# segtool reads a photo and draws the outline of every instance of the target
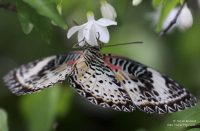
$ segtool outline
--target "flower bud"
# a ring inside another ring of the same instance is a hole
[[[190,28],[193,24],[193,19],[191,11],[189,9],[186,4],[185,4],[181,12],[179,18],[180,16],[180,21],[183,27],[186,29]]]
[[[143,0],[133,0],[132,2],[133,6],[135,6],[139,5],[142,1]]]
[[[113,8],[114,7],[109,4],[109,2],[108,4],[106,0],[101,0],[101,9],[100,7],[101,11],[103,17],[111,20],[115,20],[117,16],[115,9]]]

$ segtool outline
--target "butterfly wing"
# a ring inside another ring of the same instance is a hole
[[[130,59],[114,55],[106,54],[105,54],[103,59],[105,62],[112,70],[120,81],[123,86],[131,98],[134,104],[141,110],[148,113],[160,113],[158,114],[169,113],[179,111],[193,106],[196,105],[197,100],[196,99],[189,91],[170,78],[153,69],[146,66]]]
[[[20,67],[12,70],[4,77],[4,81],[11,91],[13,93],[17,95],[21,95],[35,93],[40,91],[45,88],[50,87],[59,82],[61,82],[65,80],[67,75],[72,72],[71,71],[71,67],[74,62],[82,55],[82,52],[70,52],[72,53],[63,54],[49,57],[34,61],[27,64],[23,65]]]
[[[126,91],[124,89],[120,82],[116,77],[112,71],[100,57],[101,56],[95,56],[95,51],[91,51],[93,52],[90,54],[85,53],[76,63],[73,67],[74,67],[72,72],[69,77],[69,81],[70,85],[74,87],[78,92],[81,95],[94,104],[99,105],[103,107],[111,107],[115,109],[116,110],[130,112],[136,109],[135,108],[135,107]]]

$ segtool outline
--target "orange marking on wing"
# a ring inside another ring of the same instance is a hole
[[[57,69],[58,72],[61,72],[66,69],[66,64],[64,65],[62,65],[58,68]]]
[[[82,55],[84,53],[77,51],[73,51],[75,52],[71,52],[68,54],[78,54]]]
[[[149,104],[149,102],[144,102],[140,104],[144,106]]]
[[[121,70],[120,72],[119,70],[119,74],[125,78],[125,80],[129,80],[128,79]]]
[[[74,64],[76,60],[75,61],[69,60],[67,63],[70,65]]]
[[[115,66],[111,64],[108,60],[104,59],[104,61],[113,71],[117,69],[120,70],[122,70],[122,67],[120,66]]]
[[[76,64],[76,66],[79,70],[80,69],[86,70],[88,67],[84,61],[82,62],[80,62]]]
[[[116,73],[114,73],[119,80],[121,82],[122,82],[122,78],[121,75],[120,75]]]
[[[72,62],[73,66],[72,64],[72,70],[73,70],[75,65],[77,65],[75,64],[79,62],[78,61],[82,58],[80,58],[74,61],[72,61],[73,63]]]
[[[130,60],[128,58],[117,56],[104,56],[104,59],[109,58],[116,58],[126,60]]]
[[[66,63],[58,66],[53,67],[53,69],[57,69],[59,70],[57,71],[60,72],[66,69],[66,66],[71,65],[73,65],[77,60],[74,61],[70,60]],[[58,69],[58,68],[59,68],[60,69]]]
[[[53,67],[53,69],[57,70],[58,68],[58,71],[63,68],[63,67],[67,65],[68,64],[64,64],[57,66]]]
[[[129,75],[129,78],[137,80],[136,79],[136,77]]]

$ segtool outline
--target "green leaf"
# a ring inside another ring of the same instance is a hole
[[[62,15],[62,6],[63,5],[59,4],[57,5],[57,9],[60,15]],[[51,21],[53,25],[57,26],[57,24],[53,21]]]
[[[118,0],[119,1],[115,1],[116,5],[117,6],[112,5],[115,7],[117,14],[117,16],[116,21],[117,21],[119,25],[124,23],[124,18],[125,20],[126,15],[123,14],[126,14],[127,8],[127,4],[129,4],[129,2],[128,1]]]
[[[199,131],[199,128],[194,128],[192,129],[186,131]]]
[[[187,125],[188,124],[200,125],[200,111],[199,111],[197,112],[196,112],[190,116],[185,119]]]
[[[33,24],[26,20],[27,19],[23,17],[19,12],[18,10],[18,17],[19,17],[22,28],[22,29],[25,34],[29,34],[32,30],[34,26]]]
[[[159,7],[163,1],[164,0],[153,0],[152,3],[153,6],[155,7]]]
[[[18,14],[22,27],[23,31],[27,34],[30,33],[33,27],[34,26],[38,28],[41,34],[44,41],[48,43],[50,43],[50,39],[52,34],[52,27],[51,20],[50,20],[47,18],[38,14],[33,8],[24,2],[20,0],[17,0],[17,4]]]
[[[46,89],[38,93],[33,94],[29,95],[23,96],[21,100],[21,110],[28,122],[26,123],[29,123],[29,130],[32,131],[48,131],[52,130],[54,121],[57,115],[58,115],[58,112],[62,114],[59,114],[60,115],[66,114],[66,111],[69,111],[69,105],[66,105],[70,99],[67,98],[70,98],[72,96],[68,90],[65,89],[67,88],[61,88],[59,84],[57,84],[53,87],[48,89]],[[69,95],[71,96],[66,96],[66,94]],[[65,111],[62,110],[65,109]],[[63,99],[65,100],[60,100]]]
[[[72,99],[73,95],[77,92],[72,88],[63,88],[59,96],[57,104],[57,113],[58,117],[67,116],[65,115],[69,112],[71,103],[72,101]]]
[[[184,0],[180,0],[180,4],[183,4]]]
[[[162,25],[165,19],[172,8],[176,6],[176,5],[180,3],[181,0],[164,0],[162,5],[161,10],[160,16],[158,22],[156,26],[156,32],[160,32],[162,28]]]
[[[68,29],[68,28],[65,21],[61,16],[59,13],[53,0],[22,0],[27,3],[35,9],[36,9],[37,12],[42,15],[48,18],[53,21],[59,26],[64,29]]]
[[[55,116],[56,112],[55,110],[56,104],[58,93],[56,88],[50,88],[52,89],[42,91],[42,92],[35,94],[28,95],[23,97],[21,108],[22,106],[22,111],[29,124],[29,130],[32,131],[47,131],[51,130]]]
[[[0,107],[0,131],[8,131],[7,117],[7,113],[2,109]]]
[[[200,111],[194,113],[193,114],[186,118],[183,124],[184,124],[188,127],[198,125],[200,125]],[[187,131],[199,131],[199,128],[194,128],[189,130]]]

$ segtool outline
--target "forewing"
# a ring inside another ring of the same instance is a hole
[[[10,71],[4,78],[4,83],[8,86],[12,93],[14,93],[17,95],[21,95],[35,93],[40,91],[45,88],[50,87],[59,82],[61,82],[65,80],[67,75],[72,72],[71,71],[71,67],[74,62],[79,58],[82,53],[83,52],[73,52],[71,53],[58,55],[45,58],[31,62],[20,67]]]
[[[94,104],[99,105],[103,107],[110,107],[115,109],[116,110],[130,112],[136,109],[132,102],[129,96],[120,83],[112,71],[105,63],[102,59],[97,57],[93,57],[88,55],[83,57],[79,59],[75,65],[73,70],[69,77],[69,83],[77,90],[79,94],[85,97],[91,102]]]
[[[160,113],[158,114],[169,113],[179,111],[193,106],[196,105],[196,98],[186,89],[170,78],[153,69],[146,66],[130,59],[118,56],[107,54],[105,56],[104,54],[104,59],[105,63],[110,66],[112,70],[118,78],[125,89],[128,93],[132,100],[135,105],[141,110],[148,113]]]

